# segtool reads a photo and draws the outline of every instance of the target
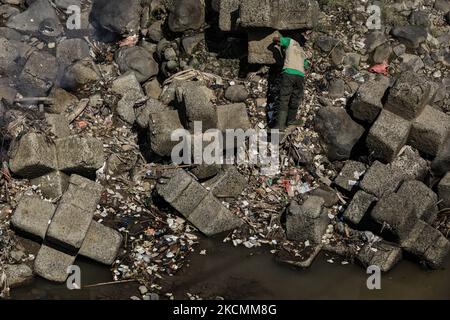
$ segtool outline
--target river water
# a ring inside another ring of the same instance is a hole
[[[330,256],[321,253],[310,269],[301,270],[276,261],[266,247],[251,250],[240,247],[236,248],[219,240],[204,239],[191,256],[189,264],[173,277],[166,278],[163,283],[164,291],[173,293],[176,299],[188,299],[186,292],[208,298],[222,297],[226,299],[450,299],[450,258],[449,256],[442,270],[430,271],[424,270],[416,263],[404,260],[393,270],[387,274],[383,274],[381,280],[381,290],[369,290],[366,285],[368,275],[362,267],[352,264],[342,265],[339,260],[329,264]],[[32,284],[12,291],[12,299],[128,299],[132,296],[139,296],[138,283],[132,283],[105,285],[77,290],[68,290],[65,285],[59,285],[37,278]],[[82,286],[112,281],[111,274],[108,268],[80,258],[77,262],[82,271]],[[206,255],[199,255],[200,250],[206,250]]]

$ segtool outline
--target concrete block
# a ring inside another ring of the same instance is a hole
[[[380,199],[382,196],[395,192],[398,188],[403,180],[402,173],[397,170],[393,170],[389,165],[385,165],[378,161],[375,161],[372,165],[367,171],[363,179],[360,184],[360,186],[364,191],[373,195]]]
[[[398,190],[397,194],[405,199],[409,202],[413,204],[415,212],[417,217],[430,224],[432,224],[436,220],[437,216],[438,209],[437,207],[438,197],[435,192],[434,192],[423,183],[419,181],[414,180],[410,180],[404,182]]]
[[[54,171],[50,173],[31,180],[31,183],[34,185],[39,186],[43,196],[49,199],[54,199],[60,197],[67,189],[69,182],[69,176],[60,171]]]
[[[450,172],[448,172],[440,182],[438,186],[438,193],[439,197],[442,201],[441,205],[440,203],[441,208],[450,208]]]
[[[246,105],[243,103],[237,103],[239,104],[234,104],[219,106],[217,108],[217,127],[219,130],[234,129],[241,129],[246,130],[251,128],[251,124],[248,115]]]
[[[36,274],[48,280],[61,283],[65,282],[68,276],[67,270],[69,266],[74,265],[75,257],[54,249],[45,245],[42,245],[36,257],[34,265],[34,270]]]
[[[180,142],[176,141],[171,141],[171,136],[172,132],[178,129],[183,129],[179,116],[177,111],[173,110],[168,111],[151,113],[149,122],[150,142],[152,151],[158,155],[163,157],[166,156],[170,156],[174,147]]]
[[[394,268],[397,263],[402,259],[402,252],[401,248],[392,244],[385,242],[378,242],[371,245],[367,244],[363,246],[361,250],[358,252],[357,259],[366,267],[374,265],[379,267],[382,272],[387,272]]]
[[[366,171],[366,165],[360,162],[350,160],[345,162],[345,164],[343,168],[336,179],[335,179],[334,183],[337,187],[345,192],[351,192],[357,188],[361,179],[364,175]]]
[[[348,221],[356,225],[358,225],[372,206],[378,199],[374,196],[370,194],[360,190],[355,195],[351,201],[350,204],[344,213],[343,217]]]

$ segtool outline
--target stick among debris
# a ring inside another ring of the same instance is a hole
[[[67,118],[70,124],[71,123],[79,116],[80,116],[87,107],[89,104],[89,99],[82,99],[75,108],[67,117]]]

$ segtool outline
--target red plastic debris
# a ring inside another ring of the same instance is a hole
[[[388,70],[389,66],[386,61],[381,64],[377,64],[370,67],[368,71],[374,73],[382,74],[386,76],[388,75]]]

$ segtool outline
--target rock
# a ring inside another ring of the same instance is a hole
[[[330,208],[334,206],[340,202],[337,192],[334,189],[329,187],[326,185],[322,185],[308,193],[308,195],[312,196],[316,196],[322,198],[324,201],[324,205],[326,208]]]
[[[121,246],[123,238],[120,233],[97,222],[92,221],[82,245],[80,249],[79,254],[107,265],[113,264],[117,256]]]
[[[177,54],[174,48],[173,47],[169,47],[164,50],[164,59],[167,61],[172,61],[176,60],[177,56]]]
[[[367,50],[368,53],[372,52],[378,47],[383,44],[387,41],[386,35],[381,31],[371,31],[367,36],[365,40],[365,46]]]
[[[231,31],[237,29],[237,23],[239,16],[239,9],[241,0],[219,0],[219,28],[223,31]]]
[[[48,142],[45,136],[35,133],[30,133],[25,135],[17,142],[11,146],[9,166],[12,172],[22,177],[31,179],[48,173],[58,168],[57,162],[55,145]]]
[[[424,110],[417,119],[415,119],[412,125],[411,132],[408,140],[408,144],[422,152],[434,156],[436,156],[439,150],[444,143],[450,129],[450,116],[430,106],[426,106]]]
[[[400,243],[403,250],[416,256],[430,267],[436,269],[440,267],[450,250],[450,243],[439,231],[426,223],[422,221],[418,221],[413,230],[412,229],[407,238]]]
[[[103,190],[102,186],[94,182],[82,177],[75,175],[71,175],[69,182],[69,187],[62,197],[57,208],[47,232],[46,240],[53,244],[67,248],[68,250],[80,248],[91,224],[92,219]]]
[[[329,53],[339,42],[338,40],[332,37],[325,35],[320,35],[315,42],[314,45],[321,50],[326,53]]]
[[[65,39],[60,42],[57,47],[56,53],[56,57],[57,57],[60,70],[63,70],[71,64],[79,60],[87,59],[91,58],[90,53],[90,49],[88,43],[84,39],[78,38],[72,39]]]
[[[51,202],[43,200],[36,196],[23,196],[20,200],[16,209],[11,219],[11,222],[14,227],[30,235],[36,236],[43,240],[46,234],[49,222],[52,218],[55,212],[55,206]]]
[[[67,270],[69,266],[74,265],[75,257],[56,250],[50,247],[43,245],[40,249],[36,257],[34,265],[34,270],[36,274],[48,280],[61,283],[65,282],[68,276]]]
[[[60,197],[67,189],[69,181],[69,176],[60,171],[55,171],[48,174],[32,179],[31,182],[34,185],[39,186],[43,196],[49,199],[55,199]]]
[[[22,38],[22,34],[10,28],[4,27],[0,27],[0,38],[4,38],[8,40],[20,41]]]
[[[401,63],[400,68],[403,72],[410,71],[414,72],[414,73],[424,68],[424,62],[419,56],[412,54],[405,53],[400,56]]]
[[[55,57],[45,52],[35,51],[30,56],[19,77],[19,91],[25,96],[47,96],[47,94],[54,84],[58,73],[57,66],[57,61]]]
[[[229,86],[225,92],[225,98],[231,101],[232,102],[243,102],[247,99],[249,95],[247,90],[245,86],[243,85],[231,85],[233,86]]]
[[[217,128],[223,131],[227,129],[241,129],[246,130],[251,128],[251,124],[248,115],[246,105],[242,103],[238,104],[234,104],[218,106],[217,109]]]
[[[384,109],[370,130],[366,141],[366,145],[374,157],[375,158],[384,162],[391,162],[398,154],[400,150],[405,144],[407,142],[411,127],[411,123],[408,121]]]
[[[198,165],[190,171],[198,180],[203,180],[212,178],[218,174],[220,170],[220,165],[212,164],[213,165],[201,164],[203,165]]]
[[[150,98],[144,106],[135,109],[136,118],[136,122],[140,127],[144,129],[148,128],[149,122],[150,114],[156,112],[160,112],[164,111],[169,110],[168,107],[161,103],[160,101],[153,99]]]
[[[50,114],[46,113],[44,116],[46,122],[49,127],[50,130],[49,130],[51,134],[58,138],[63,138],[69,136],[71,133],[69,126],[69,121],[65,115],[57,114]]]
[[[324,142],[328,157],[331,161],[338,160],[345,160],[349,158],[353,148],[361,137],[364,132],[364,128],[352,120],[345,110],[337,107],[326,107],[320,109],[318,112],[315,125]]]
[[[15,288],[23,286],[30,283],[33,279],[33,271],[30,267],[25,264],[7,264],[4,268],[6,279],[7,287],[11,288]]]
[[[157,184],[157,190],[160,195],[205,235],[210,236],[239,227],[242,223],[240,219],[223,206],[218,199],[205,189],[188,174],[179,168],[168,174],[168,182]]]
[[[96,66],[92,60],[82,60],[74,63],[67,67],[63,76],[60,84],[63,89],[69,90],[74,90],[92,82],[99,81],[100,77],[96,70]]]
[[[380,64],[386,61],[389,61],[389,59],[393,51],[392,52],[392,48],[389,42],[387,42],[381,45],[376,48],[374,53],[373,58],[374,63]]]
[[[355,118],[362,121],[372,124],[377,118],[383,108],[383,104],[382,100],[389,86],[389,78],[383,76],[379,76],[373,80],[370,80],[361,85],[356,93],[355,98],[351,106],[351,110]]]
[[[179,143],[171,140],[171,136],[172,132],[178,129],[183,129],[182,125],[179,118],[178,112],[174,110],[169,110],[167,111],[151,113],[150,115],[149,128],[150,135],[149,136],[152,151],[160,156],[165,157],[170,156],[174,147]]]
[[[212,192],[214,196],[218,197],[219,199],[224,198],[235,198],[242,194],[242,193],[248,184],[247,178],[240,173],[234,166],[231,166],[226,169],[222,171],[214,178],[206,183],[205,186]]]
[[[158,99],[162,92],[162,90],[161,86],[156,78],[155,79],[147,81],[143,86],[145,92],[147,96],[154,99]]]
[[[427,37],[427,33],[426,29],[420,26],[412,26],[400,26],[393,28],[391,32],[392,36],[410,48],[419,48],[420,44],[426,41]]]
[[[308,240],[316,244],[321,243],[322,237],[325,233],[329,222],[329,219],[324,209],[323,210],[324,201],[322,198],[311,196],[300,206],[296,201],[292,201],[288,208],[287,214],[286,227],[287,239],[295,241],[306,241]]]
[[[450,173],[447,173],[443,179],[440,182],[438,186],[438,192],[439,198],[444,201],[439,205],[443,208],[450,208]]]
[[[128,71],[132,71],[135,75],[138,81],[142,83],[146,81],[150,78],[158,74],[159,70],[158,64],[155,61],[150,53],[144,49],[140,47],[125,47],[120,49],[116,52],[115,59],[116,62],[119,66],[121,72],[125,73]]]
[[[418,117],[423,111],[426,105],[432,99],[431,86],[423,77],[418,77],[414,72],[404,72],[398,79],[390,91],[386,105],[385,104],[385,109],[390,111],[408,120],[412,120]]]
[[[211,101],[211,97],[209,94],[209,89],[204,86],[200,86],[190,83],[192,84],[185,85],[182,89],[183,104],[182,113],[186,120],[188,129],[194,129],[194,121],[201,121],[203,130],[205,130],[217,128],[217,113]]]
[[[337,187],[345,192],[351,193],[354,189],[358,187],[359,182],[364,175],[366,171],[366,167],[363,163],[355,161],[346,161],[346,162],[343,168],[336,179],[335,179],[334,183]]]
[[[429,170],[428,162],[420,156],[419,152],[418,152],[409,146],[405,146],[400,153],[396,159],[389,165],[392,170],[401,174],[404,180],[415,180],[424,181],[428,174]]]
[[[448,13],[450,10],[450,4],[448,0],[436,0],[434,6],[435,9],[438,10],[443,11],[441,12]]]
[[[41,32],[42,35],[50,35],[55,37],[60,35],[63,31],[62,25],[61,25],[54,9],[48,0],[35,0],[28,8],[28,9],[21,13],[13,16],[6,22],[6,27],[8,27],[26,33],[36,33]],[[53,30],[49,33],[45,33],[43,27],[50,23]]]
[[[340,43],[339,45],[335,47],[331,54],[332,61],[335,66],[340,66],[343,62],[346,55],[346,53],[343,46]]]
[[[355,195],[343,215],[344,219],[354,224],[354,225],[358,225],[363,219],[365,215],[369,212],[373,205],[378,199],[374,196],[370,194],[360,190]]]
[[[265,27],[280,30],[310,29],[314,27],[319,18],[320,11],[319,4],[314,0],[276,0],[263,2],[256,0],[248,0],[241,2],[240,10],[240,24],[244,27]]]
[[[182,40],[182,45],[184,52],[188,54],[188,55],[192,55],[192,54],[199,44],[205,40],[205,35],[203,34],[197,34],[197,35],[185,37]]]
[[[414,205],[402,196],[393,193],[383,197],[380,199],[371,212],[371,217],[386,230],[400,240],[406,239],[419,220],[414,210]]]
[[[427,223],[432,224],[436,220],[437,216],[438,208],[437,209],[438,196],[429,188],[423,183],[419,181],[414,180],[410,180],[404,182],[398,190],[397,194],[413,204],[417,218],[421,219]]]
[[[360,186],[364,191],[373,195],[381,199],[384,195],[388,195],[396,191],[404,179],[401,173],[397,170],[392,169],[390,166],[385,165],[378,161],[375,161],[372,165],[367,171],[362,181],[361,180]]]
[[[361,59],[361,55],[357,53],[347,53],[345,56],[344,61],[344,65],[357,68],[359,67]]]
[[[197,30],[201,28],[205,21],[205,5],[204,1],[198,0],[174,0],[173,4],[173,8],[171,8],[169,15],[168,25],[170,30],[174,32],[183,32],[189,30]]]
[[[53,87],[49,94],[49,98],[53,99],[53,103],[46,107],[46,112],[51,113],[57,114],[61,114],[67,111],[71,107],[73,107],[78,104],[79,101],[77,97],[73,95],[61,88]]]
[[[157,21],[153,23],[152,23],[149,28],[148,31],[148,36],[151,40],[155,42],[159,42],[164,36],[162,28],[163,21]]]
[[[144,99],[145,97],[144,93],[138,81],[134,72],[128,72],[123,75],[117,78],[113,83],[111,89],[113,92],[122,96],[121,100],[117,104],[116,112],[121,119],[131,125],[136,121],[136,116],[134,107],[136,103]]]
[[[99,26],[114,33],[117,33],[124,36],[129,35],[137,34],[139,30],[140,18],[142,8],[139,0],[121,1],[123,0],[94,0],[90,16],[90,20]]]
[[[0,83],[0,101],[2,101],[2,100],[11,105],[13,104],[17,94],[17,90],[11,85],[6,82],[7,83]]]
[[[56,151],[58,155],[58,169],[67,173],[73,173],[90,176],[103,166],[105,159],[102,141],[95,138],[87,137],[86,138],[77,136],[70,136],[55,141],[56,147]]]
[[[428,13],[424,11],[414,11],[410,16],[409,18],[410,24],[414,26],[418,26],[426,28],[429,28],[431,25],[430,17]]]
[[[436,157],[432,163],[431,168],[433,174],[437,176],[442,176],[446,174],[446,172],[450,171],[450,134],[449,134],[441,146]]]
[[[19,50],[14,44],[14,43],[4,38],[0,38],[0,75],[7,75],[15,73],[19,69],[19,65],[16,61],[20,56]]]
[[[358,253],[357,258],[365,267],[372,266],[378,266],[382,272],[387,272],[394,268],[397,263],[402,260],[402,251],[400,247],[393,245],[383,241],[384,242],[378,242],[371,245],[365,244]]]
[[[273,38],[282,35],[277,31],[255,30],[248,31],[248,63],[253,64],[270,64],[281,63],[282,59],[280,50],[276,48],[273,42]]]
[[[345,83],[343,80],[339,79],[335,79],[330,82],[330,83],[328,91],[329,91],[329,96],[334,99],[344,97],[345,93]]]
[[[404,44],[400,44],[400,45],[394,47],[393,50],[396,56],[399,57],[403,55],[406,51],[406,46]]]

